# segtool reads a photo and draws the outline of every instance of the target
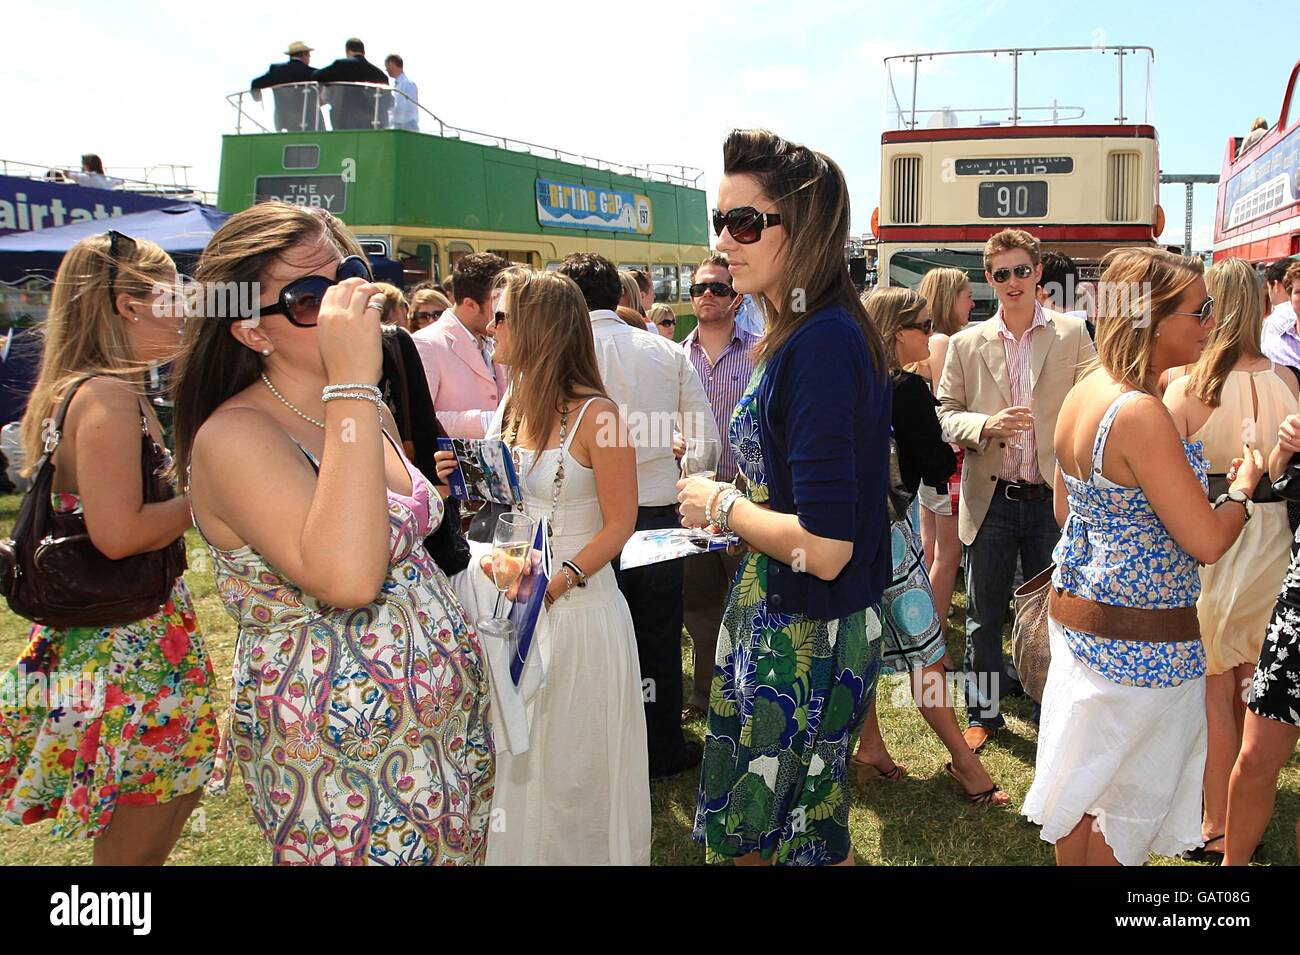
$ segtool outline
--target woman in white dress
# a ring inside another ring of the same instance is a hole
[[[648,758],[640,671],[631,615],[610,566],[634,530],[637,507],[635,453],[598,371],[587,307],[576,283],[561,274],[512,269],[502,274],[496,314],[496,357],[511,370],[509,390],[498,417],[500,434],[511,447],[525,495],[525,510],[536,520],[550,520],[553,573],[547,590],[548,638],[533,649],[542,654],[546,681],[529,705],[529,749],[521,756],[499,753],[487,863],[540,865],[649,864],[651,825]]]

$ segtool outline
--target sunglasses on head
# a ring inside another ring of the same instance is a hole
[[[418,311],[414,313],[412,317],[420,320],[435,321],[440,318],[446,309],[436,309],[431,311]]]
[[[334,280],[322,275],[308,275],[295,280],[284,286],[273,305],[259,306],[260,315],[283,314],[296,327],[314,327],[317,323],[319,309],[326,290],[349,278],[362,278],[368,281],[372,279],[370,267],[365,260],[358,256],[348,256],[339,263]]]
[[[1017,277],[1023,279],[1029,278],[1034,273],[1034,267],[1030,265],[1025,265],[1021,264],[1013,268],[1000,268],[992,272],[991,275],[994,283],[1001,284],[1007,282],[1013,273]]]
[[[781,225],[781,215],[774,213],[761,213],[752,206],[742,206],[723,212],[715,208],[711,216],[715,234],[720,237],[725,228],[729,232],[733,240],[740,244],[751,244],[759,241],[764,227]]]
[[[711,292],[715,297],[724,297],[731,298],[735,292],[729,284],[721,282],[703,282],[692,284],[689,289],[690,298],[700,298],[707,292]]]
[[[1197,318],[1200,326],[1204,327],[1210,320],[1213,313],[1214,299],[1208,295],[1198,312],[1175,312],[1172,314],[1181,314],[1190,315]]]
[[[905,325],[902,328],[916,330],[921,332],[925,335],[930,335],[933,330],[933,320],[928,319],[923,322]]]
[[[115,292],[115,285],[119,272],[118,267],[124,252],[133,258],[137,247],[134,239],[116,230],[109,230],[105,234],[109,241],[108,291],[111,309],[116,313]]]

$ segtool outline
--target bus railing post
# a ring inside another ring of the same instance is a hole
[[[1013,126],[1017,126],[1019,117],[1018,114],[1018,62],[1020,51],[1012,49],[1011,53],[1013,68],[1013,104],[1011,121]]]

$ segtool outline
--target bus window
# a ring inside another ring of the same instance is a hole
[[[413,239],[403,238],[398,240],[397,257],[403,268],[403,284],[408,287],[430,279],[438,281],[438,251],[436,243],[419,242]]]
[[[680,275],[680,301],[686,302],[690,301],[690,288],[693,282],[693,278],[695,267],[690,265],[683,265],[679,267]]]
[[[643,263],[621,263],[617,266],[620,271],[636,271],[638,270],[649,274],[649,269],[647,265]]]
[[[906,250],[895,252],[889,259],[887,285],[918,289],[925,273],[935,268],[943,266],[959,268],[965,271],[971,283],[975,306],[971,316],[972,323],[990,317],[997,311],[997,301],[992,289],[985,281],[982,250],[975,249],[963,250],[944,249],[940,250]]]
[[[651,276],[654,292],[654,299],[655,303],[678,301],[678,278],[677,265],[653,265]]]
[[[556,271],[562,267],[563,263],[559,261],[550,261],[546,263],[545,270],[549,272]]]
[[[525,266],[529,268],[533,268],[533,254],[530,250],[504,249],[487,249],[489,253],[498,255],[507,260],[512,265],[518,265]]]
[[[449,271],[454,271],[457,263],[460,259],[467,255],[473,254],[475,250],[468,243],[461,241],[452,241],[447,243],[448,257],[448,263]]]

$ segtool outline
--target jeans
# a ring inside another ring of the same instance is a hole
[[[652,776],[664,775],[677,769],[685,761],[685,741],[680,725],[683,690],[681,647],[683,620],[683,560],[669,560],[625,571],[615,567],[618,585],[628,604],[633,621],[643,684],[648,741],[649,769]],[[680,527],[680,521],[675,504],[656,507],[639,507],[636,527],[637,531]]]
[[[1019,689],[1019,677],[1005,668],[1002,650],[1003,631],[1007,622],[1018,556],[1025,581],[1050,565],[1052,552],[1060,536],[1051,499],[1035,501],[1013,501],[996,492],[974,542],[965,549],[965,572],[968,603],[965,666],[966,695],[969,724],[994,729],[1005,725],[999,709],[999,696]]]

